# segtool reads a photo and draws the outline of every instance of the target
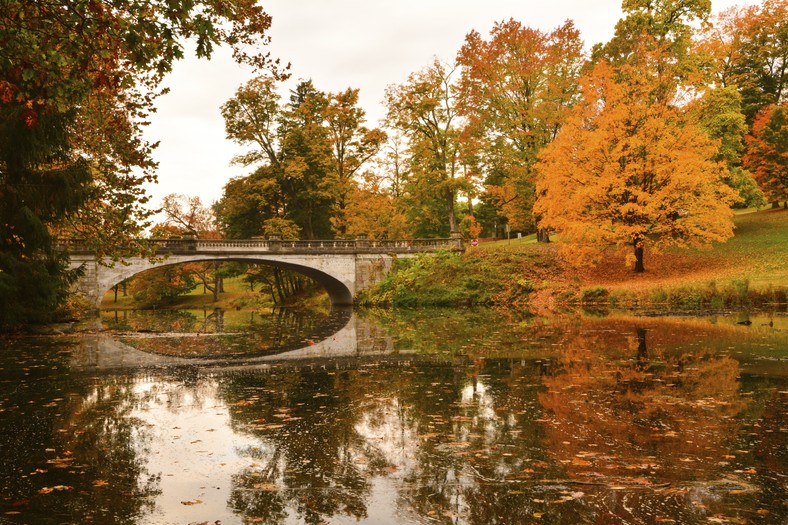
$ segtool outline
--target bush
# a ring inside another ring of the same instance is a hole
[[[599,286],[597,287],[587,288],[582,291],[581,302],[584,303],[588,303],[603,302],[607,300],[609,296],[609,291],[603,287]]]

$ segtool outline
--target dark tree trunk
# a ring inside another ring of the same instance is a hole
[[[455,232],[459,231],[455,214],[455,195],[453,191],[447,190],[446,194],[447,203],[449,224],[450,228],[450,232]]]
[[[115,285],[113,288],[114,294],[114,303],[117,303],[118,297],[118,295],[119,285]]]
[[[213,269],[213,275],[214,279],[213,288],[213,302],[218,302],[219,296],[219,278],[217,274],[218,265],[215,261],[212,263]]]
[[[536,231],[537,238],[537,242],[545,243],[549,243],[550,241],[548,229],[544,228],[537,228],[537,233]]]
[[[780,202],[777,200],[776,200],[772,202],[772,209],[779,209],[780,207]]]
[[[643,328],[636,328],[636,335],[638,343],[637,356],[637,365],[640,370],[644,369],[648,366],[649,359],[646,340],[646,330]]]
[[[644,271],[643,257],[644,253],[643,246],[636,243],[634,250],[636,261],[635,260],[634,273],[643,273]]]
[[[284,303],[285,296],[282,289],[283,288],[282,281],[281,271],[279,268],[275,268],[274,271],[275,284],[278,297],[280,301],[279,302],[280,304]]]

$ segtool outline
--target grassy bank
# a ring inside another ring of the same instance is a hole
[[[532,237],[485,243],[461,255],[442,254],[398,261],[396,268],[378,288],[362,295],[360,303],[371,305],[416,306],[478,304],[524,306],[537,309],[576,304],[613,304],[623,306],[648,306],[691,309],[737,307],[785,302],[788,288],[788,210],[762,210],[742,212],[735,217],[736,235],[729,242],[706,249],[671,250],[661,253],[646,252],[646,273],[636,274],[625,263],[624,254],[609,253],[597,267],[577,269],[562,261],[558,242],[538,245]]]

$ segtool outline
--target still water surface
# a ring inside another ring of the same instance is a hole
[[[550,317],[510,317],[488,310],[307,314],[281,311],[263,315],[245,312],[103,313],[104,332],[77,336],[15,338],[0,340],[0,524],[240,524],[263,523],[629,524],[788,523],[788,320],[784,315],[741,317],[667,317],[572,314]]]

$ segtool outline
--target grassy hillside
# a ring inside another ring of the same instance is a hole
[[[538,245],[533,237],[484,243],[460,256],[445,254],[435,257],[424,256],[414,260],[402,260],[396,270],[379,288],[361,298],[366,304],[388,304],[404,306],[462,304],[527,305],[532,308],[550,307],[562,304],[603,302],[632,305],[661,305],[686,308],[711,307],[732,307],[755,303],[784,302],[788,283],[788,211],[784,210],[745,211],[735,216],[736,234],[729,242],[706,249],[670,250],[659,254],[646,251],[646,273],[636,275],[625,262],[624,254],[610,252],[597,267],[577,269],[562,261],[559,248],[560,241]]]

